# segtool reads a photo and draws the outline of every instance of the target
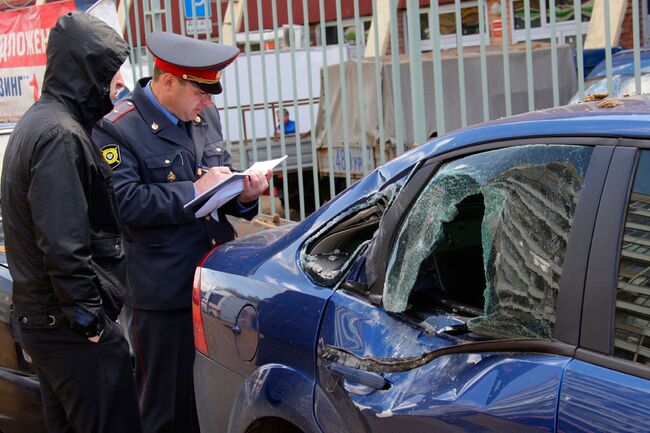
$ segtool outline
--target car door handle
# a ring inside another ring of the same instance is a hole
[[[376,373],[352,368],[339,363],[331,362],[326,365],[327,370],[334,374],[342,377],[347,380],[379,390],[384,390],[390,388],[390,383],[382,376]]]

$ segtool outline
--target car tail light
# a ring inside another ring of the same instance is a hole
[[[203,264],[214,250],[213,248],[211,251],[206,254],[198,265],[196,269],[193,282],[192,299],[192,313],[193,319],[194,339],[195,349],[206,356],[208,356],[208,352],[207,343],[204,330],[201,311],[201,272]]]
[[[192,297],[192,311],[194,335],[194,342],[196,350],[207,356],[208,354],[207,344],[204,331],[201,310],[201,295],[200,291],[201,277],[201,267],[197,267],[194,277]]]

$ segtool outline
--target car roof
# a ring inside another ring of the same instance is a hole
[[[612,75],[634,75],[634,50],[624,50],[616,53],[612,56]],[[640,69],[641,73],[650,73],[650,48],[640,49]],[[606,60],[603,60],[595,66],[589,74],[587,80],[604,77],[606,76]]]
[[[385,177],[389,178],[398,174],[421,159],[429,159],[447,152],[488,142],[503,141],[540,137],[569,137],[650,138],[650,95],[642,95],[575,104],[531,112],[504,118],[476,125],[449,133],[410,151],[390,162],[380,169]]]

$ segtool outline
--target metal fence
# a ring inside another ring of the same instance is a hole
[[[610,0],[457,0],[420,7],[420,0],[373,0],[369,3],[357,0],[217,0],[215,4],[204,0],[136,0],[128,7],[120,7],[131,52],[132,77],[134,81],[151,73],[152,60],[145,47],[145,35],[154,30],[165,30],[239,46],[243,54],[223,73],[224,93],[213,99],[221,112],[227,148],[241,169],[260,159],[290,155],[276,175],[271,190],[282,197],[282,210],[272,198],[266,213],[280,212],[285,219],[301,220],[369,170],[436,136],[457,128],[511,114],[564,104],[572,97],[582,100],[586,92],[584,43],[586,27],[602,26],[604,57],[607,67],[602,86],[612,95],[618,85],[612,66],[612,36],[621,30],[611,24]],[[630,80],[632,93],[643,93],[639,2],[631,2],[633,64]],[[293,113],[297,133],[290,136],[284,133],[275,114],[287,109]]]

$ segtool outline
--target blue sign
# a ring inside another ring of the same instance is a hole
[[[185,18],[193,18],[196,16],[197,18],[210,17],[210,10],[207,6],[208,0],[185,0]],[[207,13],[205,12],[207,7]]]

